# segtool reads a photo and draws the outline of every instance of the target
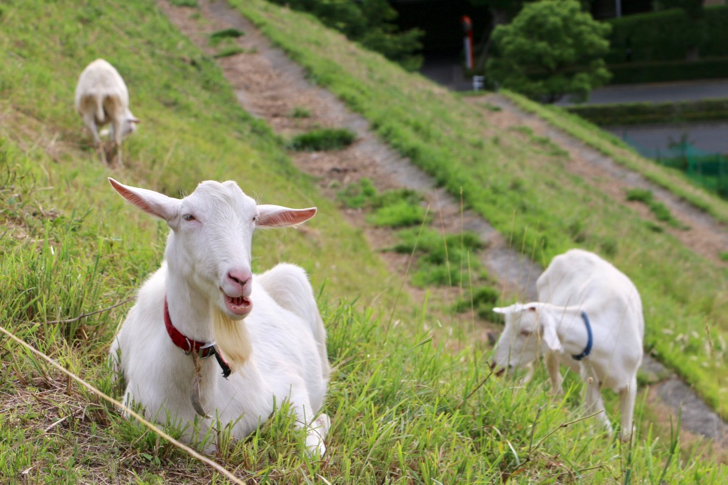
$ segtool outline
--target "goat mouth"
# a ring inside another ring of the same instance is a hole
[[[225,304],[227,309],[232,313],[239,316],[244,316],[248,314],[252,309],[252,303],[249,298],[243,296],[237,297],[231,297],[225,294]]]

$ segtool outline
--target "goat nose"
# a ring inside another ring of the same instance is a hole
[[[236,269],[229,271],[227,276],[229,280],[238,285],[244,287],[251,281],[252,275],[250,271]]]

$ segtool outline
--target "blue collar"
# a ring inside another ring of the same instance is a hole
[[[581,315],[587,330],[588,338],[586,347],[582,353],[578,355],[572,355],[572,358],[579,361],[586,357],[590,354],[592,348],[593,342],[593,338],[591,326],[587,314],[584,312],[582,312]]]

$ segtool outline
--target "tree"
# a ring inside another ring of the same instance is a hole
[[[665,10],[673,8],[682,8],[690,18],[694,20],[697,19],[702,18],[704,11],[703,6],[704,0],[659,0],[658,2],[660,9]]]
[[[288,5],[291,9],[312,13],[325,25],[342,33],[350,40],[358,42],[368,49],[379,52],[389,59],[400,64],[406,69],[412,71],[418,70],[422,63],[422,56],[414,53],[422,47],[420,39],[425,33],[419,29],[412,29],[405,32],[399,32],[397,27],[393,22],[398,15],[387,0],[268,0],[279,5]]]
[[[606,37],[612,28],[607,24],[595,21],[589,13],[581,11],[579,0],[544,0],[535,3],[527,3],[511,24],[498,26],[493,34],[496,51],[487,63],[486,75],[504,87],[541,101],[553,103],[568,93],[577,100],[585,100],[593,88],[605,84],[611,76],[602,58],[608,51],[609,43]]]
[[[491,17],[491,28],[485,32],[483,39],[480,41],[481,51],[476,65],[476,69],[482,68],[488,58],[492,44],[492,34],[495,28],[500,25],[509,23],[521,10],[523,6],[528,0],[468,0],[472,5],[479,6],[484,6],[489,8]],[[593,0],[580,0],[583,8],[588,9]],[[668,1],[703,1],[701,0],[665,0]]]
[[[491,17],[491,28],[485,32],[483,39],[480,41],[481,51],[476,64],[476,69],[480,69],[485,63],[490,53],[492,42],[492,33],[497,26],[508,23],[522,8],[524,0],[469,0],[472,5],[479,6],[485,6],[489,8]]]

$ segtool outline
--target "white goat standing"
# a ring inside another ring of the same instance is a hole
[[[97,59],[88,65],[80,75],[75,94],[75,108],[93,135],[94,141],[101,153],[102,159],[106,162],[97,127],[111,123],[110,136],[114,141],[117,148],[119,165],[123,166],[121,147],[122,139],[134,131],[140,120],[135,117],[129,109],[129,97],[127,87],[123,80],[115,68],[104,59]]]
[[[171,420],[188,426],[184,437],[189,440],[202,438],[212,426],[231,426],[233,438],[242,438],[251,433],[286,400],[290,402],[298,426],[307,428],[306,446],[310,453],[324,455],[324,438],[331,423],[325,414],[316,417],[323,405],[330,371],[326,349],[326,334],[308,278],[301,267],[283,263],[260,275],[251,274],[251,243],[254,230],[258,228],[290,226],[304,222],[315,215],[316,208],[295,210],[273,205],[258,205],[233,182],[202,182],[192,194],[180,200],[149,190],[125,186],[110,178],[111,186],[127,200],[148,213],[165,220],[170,228],[163,264],[140,289],[136,303],[129,313],[110,350],[113,366],[122,372],[127,385],[124,398],[125,404],[140,403],[150,419]],[[201,418],[193,432],[195,417]],[[225,373],[234,372],[226,379],[221,372]]]
[[[505,314],[505,328],[497,344],[491,366],[501,372],[505,369],[528,365],[543,351],[553,390],[559,394],[563,392],[559,364],[564,363],[579,373],[587,384],[586,399],[587,413],[602,411],[599,418],[611,434],[611,424],[605,414],[600,389],[605,386],[619,393],[621,413],[621,440],[628,441],[632,432],[632,420],[637,387],[636,375],[643,356],[644,321],[640,296],[632,282],[611,264],[590,252],[574,249],[556,257],[537,281],[539,301],[526,304],[517,303],[505,308],[494,308],[495,312]]]

